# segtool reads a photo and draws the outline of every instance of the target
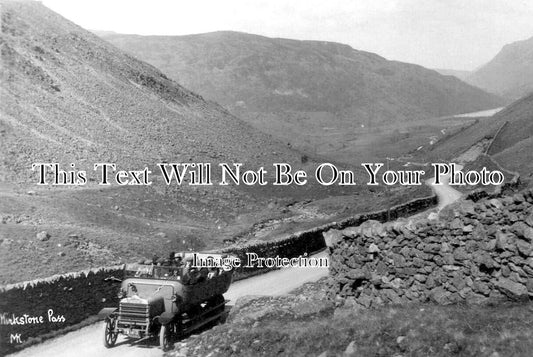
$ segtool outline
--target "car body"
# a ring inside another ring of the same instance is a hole
[[[222,295],[228,290],[233,278],[233,271],[216,267],[193,268],[189,266],[169,264],[129,264],[125,266],[124,279],[121,283],[119,295],[120,301],[118,307],[104,308],[99,315],[105,319],[104,330],[104,344],[107,348],[114,346],[118,335],[122,334],[134,338],[147,338],[159,335],[161,347],[167,350],[173,338],[184,334],[208,322],[220,318],[224,311],[225,300]]]

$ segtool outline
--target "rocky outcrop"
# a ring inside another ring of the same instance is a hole
[[[464,302],[475,303],[503,300],[526,300],[533,296],[533,191],[529,190],[507,197],[486,199],[478,202],[462,201],[444,210],[438,220],[401,220],[384,224],[374,221],[368,221],[358,226],[329,232],[331,260],[331,282],[335,295],[346,303],[369,307],[390,303],[395,304],[431,301],[441,304]]]

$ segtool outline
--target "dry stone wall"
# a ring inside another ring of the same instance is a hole
[[[123,265],[105,268],[97,268],[75,273],[64,274],[0,287],[0,316],[2,320],[0,324],[0,355],[13,350],[18,346],[31,343],[32,338],[79,323],[90,316],[95,315],[104,307],[117,306],[118,302],[117,294],[119,285],[115,282],[105,280],[108,276],[123,277]],[[20,335],[20,340],[13,339],[15,335]]]
[[[462,201],[446,209],[439,220],[397,221],[384,224],[370,220],[357,227],[350,227],[343,230],[333,230],[327,233],[330,242],[331,266],[330,271],[332,288],[337,297],[345,303],[369,307],[390,303],[395,304],[432,301],[441,304],[460,303],[481,303],[504,300],[529,300],[533,295],[533,191],[529,190],[511,196],[487,199],[475,203],[471,201]]]
[[[503,167],[489,155],[481,154],[489,160],[502,172],[508,177],[512,177],[503,184],[499,186],[496,186],[493,192],[489,192],[484,188],[475,189],[467,195],[467,198],[471,200],[476,202],[483,198],[495,198],[500,197],[503,193],[516,191],[521,184],[520,174],[517,172],[508,170]]]

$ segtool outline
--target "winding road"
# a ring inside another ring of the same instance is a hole
[[[446,206],[458,200],[462,196],[461,192],[460,192],[453,188],[449,185],[450,175],[449,175],[443,179],[443,184],[439,185],[434,185],[435,178],[428,179],[426,182],[427,185],[431,187],[438,197],[438,211],[442,210]],[[464,167],[461,165],[456,165],[457,169],[461,170]]]

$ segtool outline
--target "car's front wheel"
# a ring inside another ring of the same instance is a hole
[[[106,318],[104,325],[104,345],[106,348],[110,348],[114,346],[116,342],[118,336],[118,332],[116,330],[116,318],[108,317],[110,318]]]
[[[170,323],[162,325],[161,324],[160,334],[159,332],[160,342],[160,346],[163,351],[167,351],[168,350],[172,347],[172,343],[175,333],[175,327],[174,323]]]

